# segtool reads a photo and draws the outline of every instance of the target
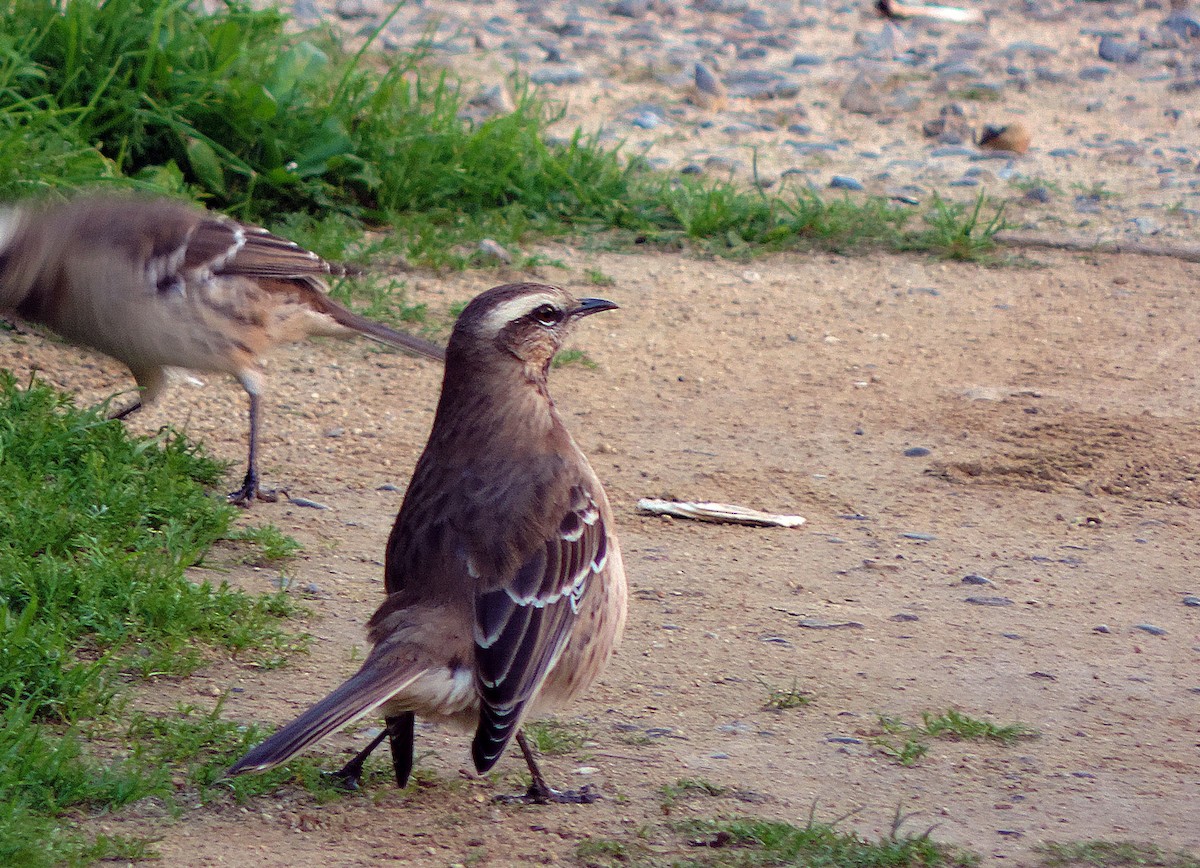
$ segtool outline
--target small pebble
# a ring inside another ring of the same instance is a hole
[[[995,607],[1012,605],[1013,601],[1007,597],[999,596],[973,596],[965,598],[965,602],[970,604],[982,606],[990,606]]]
[[[931,542],[937,540],[936,535],[926,533],[912,532],[902,532],[900,536],[906,539]]]
[[[986,577],[972,573],[964,576],[961,581],[964,584],[993,586],[994,582]]]
[[[919,617],[917,615],[909,613],[897,613],[889,618],[890,621],[897,622],[914,622],[919,621]]]
[[[930,455],[931,452],[928,448],[919,446],[907,448],[903,453],[904,457],[924,457]]]
[[[1104,634],[1111,634],[1111,628],[1107,625],[1101,624],[1093,627],[1093,632]]]
[[[1159,636],[1165,635],[1169,632],[1165,629],[1152,624],[1144,623],[1134,625],[1135,629],[1139,629],[1149,634]]]
[[[1183,605],[1191,607],[1200,607],[1200,596],[1192,595],[1186,595],[1182,601]]]
[[[844,744],[863,744],[862,740],[854,737],[844,736],[829,736],[826,740],[831,743]]]
[[[837,189],[845,189],[849,190],[860,191],[864,189],[864,185],[856,179],[850,176],[834,175],[830,182],[830,187]]]
[[[302,497],[289,497],[288,502],[293,505],[300,507],[309,508],[320,510],[329,510],[330,506]]]

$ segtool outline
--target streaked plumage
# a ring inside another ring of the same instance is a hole
[[[256,455],[259,400],[265,381],[256,359],[275,345],[317,335],[342,336],[360,334],[410,352],[441,360],[443,349],[427,341],[394,330],[345,309],[328,297],[324,277],[346,271],[267,231],[171,200],[95,195],[48,207],[25,206],[0,212],[0,309],[51,329],[72,343],[96,350],[127,364],[142,391],[139,400],[117,415],[124,416],[156,398],[165,385],[167,366],[228,373],[238,379],[250,398],[249,466],[243,487],[230,498],[246,504],[259,495]]]
[[[587,689],[605,665],[624,627],[627,591],[610,508],[600,482],[560,419],[546,388],[548,367],[574,320],[616,306],[598,298],[577,300],[561,289],[538,284],[514,284],[486,291],[464,310],[450,339],[442,392],[433,428],[388,541],[385,566],[387,598],[367,625],[371,650],[361,669],[334,692],[238,762],[230,773],[269,769],[354,720],[380,710],[387,720],[398,780],[402,786],[411,767],[412,714],[476,729],[471,752],[478,772],[494,766],[527,715],[561,705]],[[553,796],[527,753],[534,782],[530,796],[543,801]],[[353,780],[372,745],[342,773]]]

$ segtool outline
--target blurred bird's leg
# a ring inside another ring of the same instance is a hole
[[[358,790],[366,759],[382,742],[385,738],[390,738],[393,765],[397,786],[402,789],[406,787],[413,768],[413,745],[415,714],[409,711],[401,715],[385,718],[385,726],[377,736],[339,771],[328,773],[328,777],[338,780],[340,785],[349,790]]]
[[[113,419],[123,420],[155,399],[165,386],[167,382],[167,375],[166,370],[160,367],[152,367],[146,370],[138,370],[133,372],[138,388],[137,396],[131,404],[121,409],[110,412],[108,418]]]
[[[260,489],[257,462],[257,446],[260,417],[260,396],[262,385],[262,378],[256,371],[245,370],[237,376],[247,393],[249,401],[249,433],[248,466],[243,485],[240,489],[229,494],[228,499],[230,503],[248,507],[255,499],[270,502],[277,502],[278,496],[274,490],[264,491]]]
[[[576,790],[559,791],[552,788],[547,784],[535,760],[533,753],[528,744],[522,729],[517,731],[516,740],[526,761],[531,777],[531,784],[526,794],[518,796],[500,796],[497,800],[509,803],[557,804],[591,804],[602,798],[601,794],[589,785]]]

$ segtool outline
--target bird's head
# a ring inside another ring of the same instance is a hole
[[[495,287],[477,296],[460,315],[449,341],[448,364],[455,358],[473,358],[484,362],[488,359],[517,359],[531,378],[544,378],[552,358],[559,350],[575,322],[587,315],[617,308],[616,303],[600,298],[576,298],[562,288],[545,284],[521,283]]]

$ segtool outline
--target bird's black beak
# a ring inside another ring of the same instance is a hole
[[[577,318],[599,312],[616,309],[620,306],[609,300],[601,298],[583,298],[579,300],[579,306],[571,311],[571,317]]]

